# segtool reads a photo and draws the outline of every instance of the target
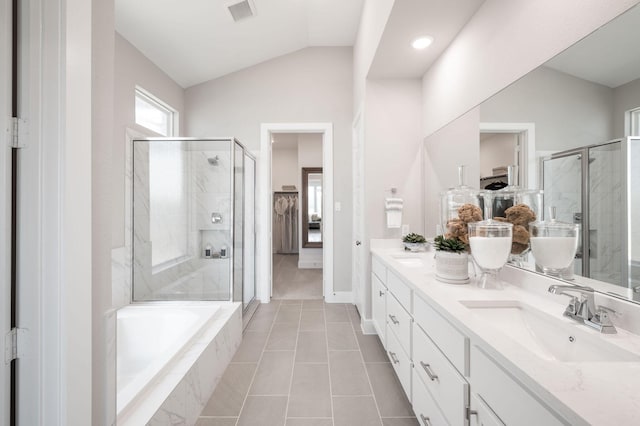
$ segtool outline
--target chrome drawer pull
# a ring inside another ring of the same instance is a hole
[[[380,297],[384,296],[385,293],[383,291],[379,291],[379,295]]]
[[[398,325],[399,323],[399,322],[396,317],[397,316],[391,315],[390,314],[388,315],[391,320],[394,323],[392,324]]]
[[[391,358],[393,363],[396,364],[400,362],[397,356],[394,352],[389,351],[390,358]]]
[[[422,414],[420,414],[420,417],[425,426],[431,426],[432,424],[429,417],[426,417]]]
[[[438,379],[438,376],[434,374],[429,364],[426,364],[422,361],[420,361],[420,363],[423,368],[430,379],[432,381],[436,381],[434,380]]]

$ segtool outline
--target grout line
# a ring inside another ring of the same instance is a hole
[[[296,362],[298,341],[299,339],[300,327],[301,323],[302,311],[300,311],[298,326],[296,333],[296,341],[294,347],[290,378],[289,389],[287,397],[287,401],[284,418],[284,426],[286,426],[286,422],[288,417],[289,407],[293,381],[294,373]]]
[[[327,363],[329,383],[329,391],[330,399],[331,413],[332,425],[335,426],[335,414],[333,400],[333,389],[331,375],[331,366],[329,350],[328,335],[329,331],[327,325],[328,325],[326,312],[325,310],[324,320],[325,330],[325,334],[327,358]],[[326,307],[326,302],[324,302],[324,306]]]
[[[258,361],[257,360],[256,368],[254,371],[251,381],[248,387],[245,395],[236,421],[235,426],[238,426],[239,420],[242,414],[252,386],[256,377],[261,362],[264,354],[264,349],[265,349],[271,335],[271,333],[275,324],[275,319],[280,309],[280,305],[276,311],[276,315],[272,320],[271,326],[268,333]]]
[[[371,397],[373,398],[381,425],[383,424],[381,414],[376,395],[374,391],[369,373],[367,368],[366,363],[362,354],[362,349],[360,345],[360,342],[357,337],[357,332],[355,329],[355,325],[351,322],[352,330],[356,336],[356,343],[359,349],[360,355],[367,380],[369,384],[371,393]]]

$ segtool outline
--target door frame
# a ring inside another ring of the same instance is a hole
[[[539,184],[538,179],[539,175],[538,170],[538,159],[536,158],[535,141],[535,123],[530,123],[524,122],[520,123],[500,122],[481,122],[479,126],[480,133],[515,133],[520,134],[518,140],[521,169],[519,173],[524,178],[524,182],[520,183],[522,187],[530,189],[536,189]]]
[[[5,136],[0,138],[2,147],[0,153],[0,223],[0,334],[4,345],[4,337],[11,329],[10,313],[11,307],[10,267],[11,251],[10,245],[11,235],[11,146],[10,138],[11,116],[11,86],[12,74],[11,70],[12,34],[12,12],[10,0],[0,0],[1,22],[0,29],[0,42],[2,46],[0,50],[4,54],[0,58],[0,124],[0,133]],[[2,358],[0,371],[0,424],[9,424],[10,407],[11,403],[10,386],[10,364],[6,363]]]
[[[341,294],[333,291],[333,222],[333,124],[328,122],[322,123],[262,123],[260,133],[260,149],[257,190],[259,195],[258,202],[259,219],[257,223],[258,248],[257,246],[258,268],[257,283],[258,297],[262,303],[270,302],[272,291],[272,212],[273,198],[272,175],[272,154],[271,139],[272,133],[315,133],[322,134],[323,174],[323,293],[326,302],[342,302]]]

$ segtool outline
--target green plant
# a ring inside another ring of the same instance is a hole
[[[461,241],[456,238],[446,238],[442,235],[438,235],[434,240],[434,244],[437,251],[442,251],[456,253],[460,253],[465,251],[467,247],[465,243]]]
[[[403,242],[408,243],[425,243],[426,241],[425,237],[421,235],[414,233],[410,233],[403,237]]]

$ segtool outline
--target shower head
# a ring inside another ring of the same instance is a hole
[[[219,158],[217,154],[215,157],[211,157],[207,159],[207,160],[210,165],[217,166],[218,164]]]

